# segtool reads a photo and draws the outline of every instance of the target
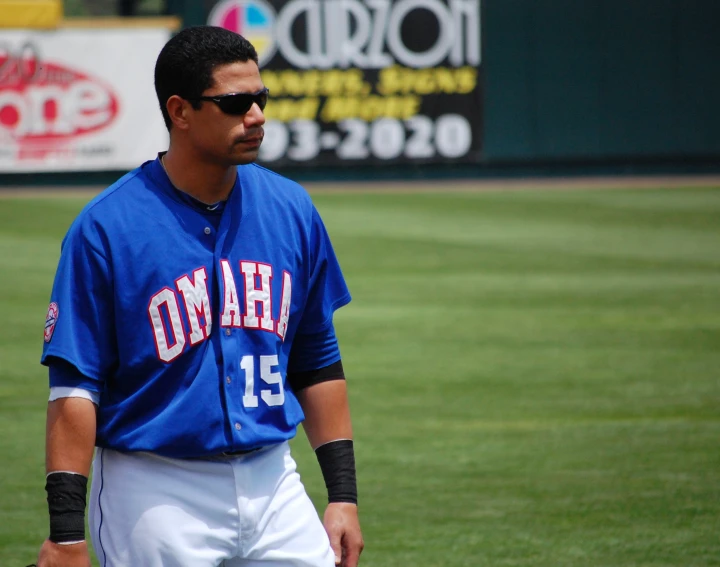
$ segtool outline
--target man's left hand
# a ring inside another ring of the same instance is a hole
[[[364,548],[364,544],[359,522],[357,505],[343,502],[335,502],[328,505],[324,514],[323,523],[329,537],[331,546],[335,555],[335,565],[342,567],[357,567],[360,554]]]

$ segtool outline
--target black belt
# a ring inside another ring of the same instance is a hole
[[[245,455],[251,453],[261,450],[264,447],[257,447],[257,448],[232,451],[222,452],[216,455],[223,457],[229,457]]]
[[[191,460],[211,460],[222,461],[249,454],[260,451],[268,447],[266,446],[249,449],[245,449],[215,453],[208,455],[201,456],[195,457],[190,457]]]
[[[198,459],[205,460],[212,460],[221,461],[228,460],[233,458],[250,454],[261,450],[266,447],[258,447],[251,449],[244,449],[217,453],[210,455],[198,457]]]

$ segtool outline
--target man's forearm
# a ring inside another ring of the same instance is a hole
[[[50,523],[50,534],[40,553],[38,565],[89,565],[85,540],[85,515],[87,487],[96,435],[96,406],[89,400],[81,398],[62,398],[49,403],[47,414],[46,443],[46,486]]]
[[[323,444],[339,439],[352,439],[352,428],[345,380],[332,380],[313,385],[303,389],[298,394],[299,401],[305,415],[303,426],[312,448],[316,449]]]
[[[311,445],[316,453],[328,491],[329,502],[348,502],[357,504],[357,487],[351,421],[345,380],[332,380],[311,386],[300,391],[299,399],[305,414],[304,428]]]
[[[65,471],[78,473],[86,477],[89,476],[95,443],[96,433],[96,407],[90,400],[79,398],[62,398],[49,403],[47,414],[46,443],[46,472]]]

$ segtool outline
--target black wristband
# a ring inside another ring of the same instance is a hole
[[[50,519],[50,541],[57,543],[79,542],[85,540],[85,513],[87,486],[88,479],[83,475],[65,472],[54,472],[47,475],[46,484],[47,497]]]
[[[357,504],[358,500],[354,451],[352,440],[343,439],[330,442],[318,447],[315,452],[324,478],[328,493],[328,499],[329,503],[338,502],[348,502]]]

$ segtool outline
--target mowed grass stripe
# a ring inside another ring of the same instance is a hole
[[[351,392],[361,493],[361,513],[367,546],[361,563],[367,566],[606,566],[611,567],[720,565],[720,454],[717,450],[720,423],[720,190],[692,188],[675,190],[535,191],[400,194],[320,193],[312,196],[325,220],[355,300],[335,316]],[[0,199],[0,309],[5,323],[0,329],[0,458],[4,462],[0,504],[0,566],[31,563],[46,529],[42,463],[46,375],[38,363],[44,315],[61,238],[87,198]],[[293,444],[304,482],[319,507],[324,504],[324,488],[314,458],[302,434]]]

